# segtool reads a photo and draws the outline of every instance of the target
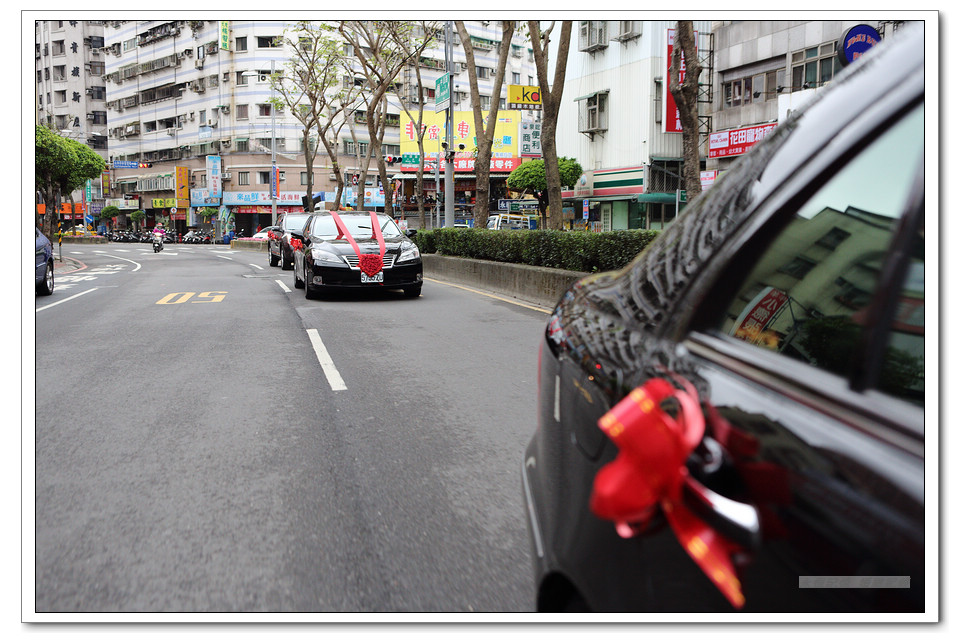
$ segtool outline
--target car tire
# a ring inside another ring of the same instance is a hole
[[[296,270],[296,266],[294,266],[294,286],[299,289],[305,287],[305,282],[299,278]],[[306,271],[304,268],[304,274]]]
[[[272,252],[268,246],[268,251],[269,265],[272,267],[276,267],[279,262],[279,257],[274,256]]]
[[[54,271],[53,262],[49,261],[46,265],[43,279],[39,285],[36,288],[37,293],[44,296],[51,295],[54,289]]]
[[[422,284],[417,284],[419,285],[405,287],[403,290],[406,297],[413,298],[420,297],[422,289]]]
[[[313,275],[304,268],[304,291],[306,299],[315,299],[320,295],[316,287],[312,286]]]
[[[292,270],[292,260],[288,260],[285,254],[281,245],[280,252],[280,266],[282,270]]]

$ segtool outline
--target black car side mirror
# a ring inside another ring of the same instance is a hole
[[[414,230],[408,230],[405,234],[410,238],[415,238],[417,234],[417,230],[413,229]]]

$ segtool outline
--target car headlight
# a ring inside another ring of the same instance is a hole
[[[411,242],[407,243],[405,242],[401,247],[401,251],[396,263],[415,260],[420,257],[420,252],[418,246]]]
[[[328,251],[319,249],[315,249],[312,255],[314,263],[318,264],[322,263],[327,264],[334,264],[341,265],[343,262],[340,256]]]

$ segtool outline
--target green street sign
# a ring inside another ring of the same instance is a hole
[[[435,88],[435,112],[439,112],[450,108],[450,74],[447,73],[437,78]]]

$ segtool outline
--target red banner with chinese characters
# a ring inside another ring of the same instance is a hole
[[[708,158],[717,158],[740,155],[745,153],[754,145],[763,139],[777,124],[771,123],[710,134],[708,141]]]

